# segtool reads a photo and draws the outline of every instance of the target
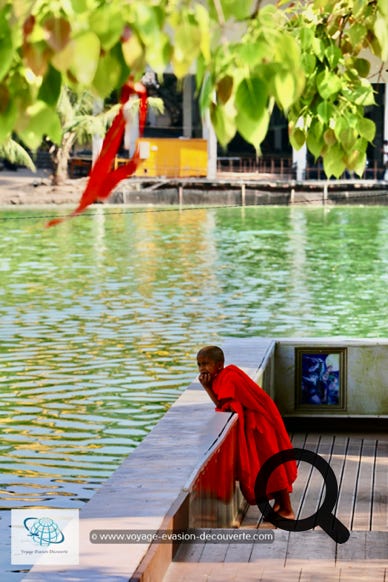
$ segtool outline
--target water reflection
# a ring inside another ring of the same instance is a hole
[[[222,336],[308,336],[331,335],[387,337],[388,208],[261,208],[166,211],[147,209],[112,213],[101,205],[89,216],[70,221],[54,229],[44,230],[37,213],[18,210],[0,213],[1,234],[0,241],[0,348],[1,496],[3,509],[31,505],[79,507],[147,433],[195,374],[194,355],[201,344],[222,341]]]

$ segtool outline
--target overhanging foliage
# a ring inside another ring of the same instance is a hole
[[[322,156],[326,175],[340,176],[345,168],[361,174],[365,166],[367,145],[374,139],[374,124],[364,117],[364,107],[375,103],[372,87],[368,80],[369,64],[362,52],[365,48],[384,62],[388,59],[388,4],[386,0],[313,0],[262,6],[260,2],[223,0],[143,0],[139,1],[109,0],[0,0],[0,143],[5,142],[14,131],[28,147],[36,148],[45,136],[58,143],[61,137],[61,122],[56,108],[63,84],[79,92],[87,90],[103,98],[122,86],[131,75],[137,81],[149,67],[160,74],[169,67],[179,78],[195,70],[202,111],[208,109],[219,140],[223,144],[229,143],[237,131],[260,152],[260,145],[266,134],[272,109],[275,102],[288,118],[291,144],[298,149],[305,143],[315,157]]]

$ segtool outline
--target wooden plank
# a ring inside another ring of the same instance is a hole
[[[259,582],[262,576],[263,568],[257,565],[245,564],[239,563],[238,565],[224,564],[217,572],[213,571],[208,578],[208,582],[234,582],[242,580],[245,582]]]
[[[180,562],[178,563],[171,563],[163,579],[163,582],[204,582],[208,580],[209,568],[209,563],[196,563],[198,564]]]
[[[383,565],[388,567],[388,531],[382,532],[370,531],[366,532],[366,536],[365,540],[366,544],[366,558],[368,562],[376,562],[380,561]]]
[[[250,505],[247,512],[245,515],[241,525],[240,528],[245,529],[249,529],[256,528],[261,517],[261,513],[258,507],[254,505]]]
[[[204,548],[204,544],[196,543],[181,543],[179,548],[176,553],[173,559],[174,562],[191,562],[195,563],[200,561],[200,558]]]
[[[377,446],[376,455],[375,476],[373,490],[372,515],[372,531],[388,531],[388,442],[379,440]]]
[[[380,566],[379,567],[371,566],[365,563],[356,565],[352,564],[347,564],[338,568],[329,567],[325,562],[315,560],[307,566],[301,569],[301,573],[300,582],[372,582],[385,582],[384,575],[384,568]]]
[[[301,573],[299,569],[288,569],[273,565],[267,565],[266,563],[266,567],[259,582],[299,582]]]
[[[355,532],[351,532],[350,536],[346,543],[337,545],[336,565],[340,567],[342,562],[347,562],[349,563],[359,561],[364,561],[366,558],[366,536],[367,532],[357,531]]]
[[[249,562],[254,547],[254,543],[241,543],[235,544],[231,543],[228,548],[225,557],[225,563],[236,562]]]
[[[306,560],[324,560],[327,565],[335,566],[335,562],[336,544],[326,533],[319,529],[299,532],[290,532],[285,565],[288,567],[294,567],[298,566],[301,568],[306,565]]]
[[[333,447],[331,453],[329,464],[335,475],[337,482],[338,490],[339,492],[343,481],[343,475],[345,467],[345,463],[346,453],[348,449],[350,439],[346,436],[340,436],[336,435],[334,439]],[[338,497],[333,510],[334,516],[337,513]],[[338,517],[341,521],[341,515],[338,515]]]
[[[358,478],[359,465],[362,439],[352,438],[349,440],[349,444],[346,455],[343,472],[340,478],[338,503],[335,512],[335,514],[346,527],[350,530],[351,528],[354,504]]]
[[[354,510],[351,527],[355,531],[366,531],[370,530],[372,503],[372,494],[374,477],[376,445],[376,441],[363,439],[358,477],[357,490],[355,496]]]
[[[376,567],[373,565],[366,565],[350,565],[346,567],[342,567],[340,570],[340,575],[339,582],[385,582],[386,578],[385,576],[386,570],[382,567]]]
[[[324,561],[318,560],[314,560],[307,565],[301,568],[301,574],[299,582],[338,582],[340,574],[340,570],[328,564]]]
[[[229,544],[225,543],[226,544],[217,544],[205,543],[199,561],[200,563],[205,562],[224,562],[224,561]]]
[[[255,543],[250,558],[250,562],[254,563],[258,562],[267,564],[268,560],[276,561],[278,566],[284,566],[286,554],[288,544],[288,540],[290,533],[284,530],[276,529],[274,532],[274,541],[272,544],[262,543]]]
[[[305,433],[292,433],[290,436],[291,441],[294,447],[303,448],[304,448],[305,443],[307,436]]]
[[[325,489],[324,484],[324,479],[321,473],[315,467],[308,465],[310,468],[310,473],[309,480],[306,486],[305,494],[303,500],[303,504],[299,511],[299,518],[306,518],[315,514],[319,508],[321,503],[323,500],[323,493]],[[315,452],[328,461],[330,460],[331,451],[333,446],[333,437],[329,435],[322,435]]]
[[[308,488],[312,473],[314,469],[311,464],[300,461],[298,464],[298,475],[293,487],[293,492],[291,498],[296,518],[301,518]],[[319,435],[311,433],[306,436],[303,447],[299,447],[316,452],[317,451],[321,437]],[[306,513],[303,517],[307,517]]]
[[[338,468],[338,454],[336,454],[338,451],[338,443],[336,443],[336,438],[333,434],[332,436],[326,435],[326,438],[321,441],[318,453],[320,455],[326,460],[330,467],[333,471],[337,481],[337,486],[339,482],[339,476],[341,473],[341,469],[343,465],[343,454],[346,449],[344,446],[340,450],[342,454],[340,461],[340,465]],[[317,509],[321,506],[325,499],[326,494],[325,481],[325,473],[322,477],[323,481],[323,487],[321,488],[320,495],[317,505]]]
[[[261,564],[240,563],[228,564],[199,564],[194,568],[193,564],[172,564],[168,570],[163,582],[234,582],[242,580],[246,582],[371,582],[386,582],[387,568],[383,566],[364,562],[347,563],[335,568],[324,560],[316,559],[307,563],[302,567],[283,567],[275,560],[268,560]]]

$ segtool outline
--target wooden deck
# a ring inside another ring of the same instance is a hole
[[[343,544],[336,544],[319,526],[312,530],[301,532],[290,532],[274,529],[275,539],[272,544],[249,543],[231,544],[182,544],[166,574],[163,582],[227,582],[231,581],[290,582],[324,581],[353,582],[363,581],[388,582],[388,435],[333,435],[311,434],[293,434],[293,446],[315,451],[328,461],[336,476],[339,490],[338,502],[335,511],[337,517],[350,531],[350,539]],[[315,513],[325,492],[322,475],[315,468],[304,462],[300,462],[292,496],[293,504],[297,517],[304,518]],[[263,524],[257,507],[251,505],[240,528],[272,528],[271,524]]]

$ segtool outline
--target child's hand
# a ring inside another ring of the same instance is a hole
[[[211,388],[212,382],[212,378],[209,372],[203,372],[199,374],[199,380],[202,385],[205,389],[210,388]]]
[[[218,404],[219,406],[218,400],[212,389],[212,385],[213,379],[211,374],[207,372],[201,372],[198,377],[200,382],[214,403],[218,408]]]

